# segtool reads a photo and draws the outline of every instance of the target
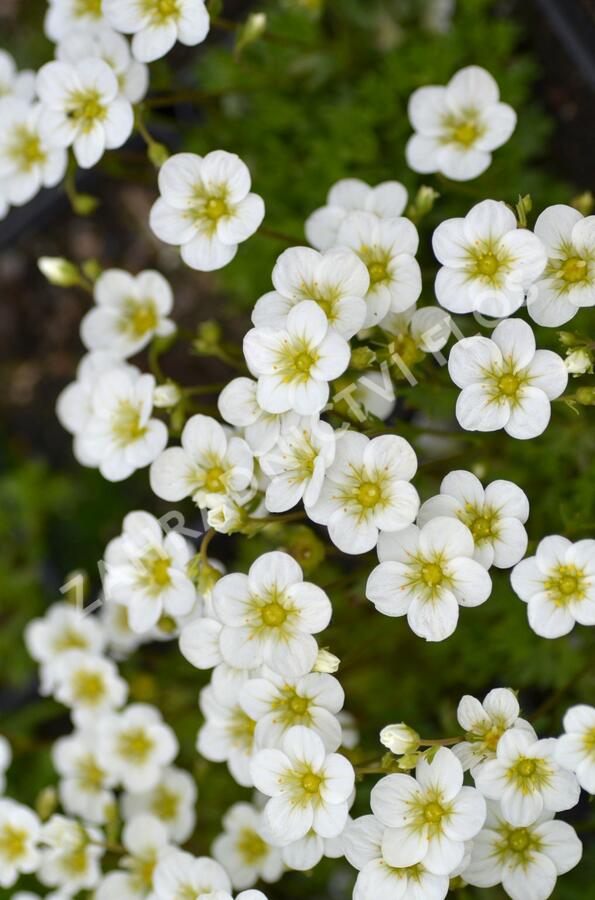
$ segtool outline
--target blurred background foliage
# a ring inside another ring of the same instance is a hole
[[[41,788],[54,780],[48,754],[52,741],[70,726],[62,708],[36,697],[35,668],[25,653],[21,635],[26,622],[56,600],[70,570],[86,570],[94,593],[98,587],[97,560],[130,508],[166,511],[149,490],[145,471],[116,486],[73,462],[68,437],[55,422],[53,407],[59,389],[71,379],[82,352],[77,327],[88,300],[75,292],[48,288],[35,271],[36,256],[97,257],[104,266],[159,267],[172,281],[176,294],[176,319],[185,328],[196,329],[201,320],[217,316],[231,341],[240,342],[254,301],[268,288],[275,257],[292,241],[303,241],[303,222],[339,177],[356,176],[371,182],[400,179],[412,194],[424,182],[442,194],[420,229],[420,261],[425,274],[423,304],[433,301],[430,235],[437,222],[486,197],[513,202],[530,192],[536,211],[586,190],[580,167],[564,166],[564,151],[551,152],[568,120],[569,98],[558,84],[550,114],[543,111],[548,82],[534,56],[532,4],[499,4],[477,0],[272,0],[258,3],[224,2],[222,15],[242,22],[251,11],[267,12],[266,34],[238,52],[233,28],[214,31],[206,46],[178,51],[155,65],[144,118],[152,134],[171,149],[203,153],[218,147],[237,152],[250,166],[255,190],[266,199],[268,235],[254,236],[225,271],[208,276],[184,270],[172,249],[158,245],[147,229],[147,211],[156,194],[155,174],[139,138],[110,155],[80,185],[102,201],[91,220],[75,219],[59,191],[5,222],[0,272],[6,287],[0,308],[0,371],[8,386],[1,399],[0,458],[0,730],[12,740],[17,759],[9,773],[9,793],[32,804]],[[379,754],[378,731],[387,722],[406,720],[427,738],[456,733],[456,705],[465,691],[481,696],[497,684],[519,689],[522,707],[544,734],[559,734],[563,711],[574,702],[594,700],[593,636],[579,626],[567,639],[542,641],[528,627],[525,607],[511,591],[506,573],[495,573],[492,599],[479,609],[463,610],[455,636],[440,644],[427,645],[412,634],[404,621],[380,617],[363,596],[364,579],[376,561],[373,554],[352,561],[330,551],[309,575],[328,590],[335,608],[333,624],[322,640],[343,660],[339,676],[361,735],[362,759]],[[538,439],[521,443],[503,435],[424,435],[424,425],[457,432],[452,418],[456,391],[434,359],[425,359],[414,369],[419,382],[414,388],[399,382],[397,415],[388,427],[412,440],[422,463],[416,483],[423,499],[437,492],[441,478],[452,468],[470,468],[486,480],[509,478],[525,489],[531,502],[530,549],[546,534],[561,533],[575,540],[593,533],[594,488],[592,410],[555,403],[551,427]],[[459,68],[472,62],[485,66],[498,79],[502,96],[519,114],[518,130],[480,179],[458,186],[433,177],[422,179],[406,169],[403,150],[410,130],[406,114],[408,96],[420,85],[445,82]],[[184,662],[174,643],[146,645],[122,665],[134,699],[156,703],[182,739],[180,762],[196,774],[200,791],[196,834],[188,848],[206,854],[227,806],[248,793],[236,786],[224,767],[198,760],[193,745],[200,720],[195,698],[207,678]],[[39,67],[52,53],[41,32],[44,2],[6,3],[6,44],[22,66]],[[327,860],[311,875],[292,874],[266,891],[271,900],[348,898],[354,875],[347,867]],[[252,540],[216,538],[210,548],[230,566],[242,570],[263,551],[282,546],[298,554],[304,532],[298,527],[270,530]],[[188,385],[228,379],[234,374],[217,361],[195,357],[179,345],[162,360],[166,373]],[[584,898],[595,881],[593,855],[559,882],[554,895],[561,900]],[[585,801],[571,816],[588,845],[595,820]],[[538,329],[538,344],[562,351],[555,330]],[[594,318],[584,309],[569,327],[588,334]],[[356,813],[366,812],[369,777],[358,793]],[[503,897],[501,890],[475,892],[469,888],[457,897]]]

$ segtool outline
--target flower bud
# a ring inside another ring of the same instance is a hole
[[[571,205],[576,209],[584,216],[589,216],[593,212],[594,204],[594,198],[591,191],[587,191],[575,197],[571,201]]]
[[[178,404],[182,396],[180,388],[173,382],[169,381],[155,387],[153,395],[153,405],[157,408],[162,408],[167,409],[172,408]]]
[[[332,674],[338,671],[340,664],[340,659],[329,651],[325,649],[321,648],[318,653],[318,655],[312,670],[314,672]]]
[[[58,807],[58,796],[55,786],[47,786],[40,791],[35,800],[35,809],[39,817],[43,821],[48,820]]]
[[[352,353],[350,363],[350,367],[359,371],[366,371],[376,360],[376,353],[368,347],[358,347]]]
[[[570,352],[564,360],[565,365],[569,373],[575,376],[593,372],[593,364],[590,352],[585,348],[580,348]]]
[[[394,754],[399,755],[415,752],[419,746],[420,736],[416,731],[404,723],[400,723],[386,726],[380,733],[380,742]]]
[[[193,346],[196,352],[200,354],[209,354],[218,349],[221,336],[221,327],[215,320],[209,320],[202,323],[199,327],[197,337],[193,342]]]
[[[75,264],[64,258],[54,257],[41,257],[38,261],[38,267],[49,283],[56,286],[67,287],[79,285],[81,281],[81,275],[79,269]]]
[[[244,511],[230,500],[226,499],[219,505],[211,509],[208,514],[207,519],[208,525],[218,532],[228,534],[241,530],[245,522],[246,517]]]
[[[254,12],[249,15],[245,23],[239,32],[235,48],[235,53],[239,54],[245,47],[259,39],[266,29],[267,23],[267,18],[265,13],[261,12]]]
[[[582,405],[591,406],[595,405],[595,387],[581,387],[576,391],[575,398],[576,402]]]
[[[410,205],[407,211],[408,217],[414,222],[418,222],[431,211],[436,201],[441,195],[430,186],[422,185],[418,190],[416,195],[413,201]]]
[[[561,344],[565,346],[570,347],[575,346],[580,340],[577,335],[571,332],[561,331],[557,333]]]

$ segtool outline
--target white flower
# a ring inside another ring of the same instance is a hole
[[[503,815],[510,824],[519,827],[531,825],[545,811],[556,812],[572,808],[578,802],[580,790],[576,777],[559,766],[555,758],[557,739],[536,740],[535,735],[524,729],[514,728],[505,732],[498,741],[495,758],[485,762],[474,775],[477,788],[488,798],[500,801]]]
[[[238,889],[249,888],[261,879],[269,883],[279,880],[284,870],[282,855],[279,849],[270,845],[264,835],[263,813],[251,804],[240,802],[229,808],[223,817],[222,823],[224,831],[215,840],[212,846],[212,855],[230,874],[234,888]]]
[[[413,866],[397,867],[388,864],[383,856],[382,845],[386,828],[374,815],[365,815],[349,823],[341,837],[341,841],[345,855],[349,863],[359,871],[353,894],[354,900],[411,900],[444,900],[449,890],[449,876],[432,874],[420,862]]]
[[[126,34],[133,34],[132,50],[136,58],[143,62],[151,62],[167,54],[178,40],[186,46],[194,46],[205,40],[210,26],[209,16],[203,0],[145,0],[141,3],[136,0],[103,0],[104,14],[110,25],[115,29]]]
[[[546,900],[553,892],[557,877],[571,870],[579,861],[582,855],[582,845],[573,828],[567,823],[553,820],[553,813],[543,813],[534,823],[524,827],[514,827],[506,820],[496,803],[489,803],[486,825],[473,842],[471,860],[462,875],[465,882],[482,888],[491,887],[501,883],[507,895],[514,900]]]
[[[542,637],[555,638],[569,633],[577,622],[583,625],[595,625],[595,540],[587,539],[572,543],[567,538],[560,536],[550,536],[543,539],[538,545],[535,556],[527,558],[518,563],[511,573],[511,584],[520,599],[528,604],[528,617],[531,628]]]
[[[29,70],[17,71],[16,65],[12,56],[5,50],[0,48],[0,98],[13,97],[28,102],[33,100],[35,93],[35,73]]]
[[[429,499],[421,506],[417,521],[420,526],[438,516],[458,518],[471,530],[475,544],[474,558],[486,568],[494,565],[499,568],[507,568],[516,564],[523,556],[527,547],[528,539],[524,526],[529,514],[529,503],[526,494],[512,482],[503,480],[493,481],[484,489],[479,480],[473,473],[462,470],[457,470],[449,473],[441,482],[440,494]]]
[[[181,437],[181,447],[168,448],[154,462],[150,471],[151,487],[158,497],[175,502],[190,495],[199,507],[214,508],[227,498],[235,499],[250,486],[253,474],[253,458],[251,450],[243,439],[233,436],[214,419],[203,415],[195,415],[186,422]]]
[[[56,144],[63,147],[72,146],[78,163],[82,168],[90,168],[98,162],[105,150],[121,147],[132,133],[134,121],[132,106],[119,92],[118,80],[114,72],[105,61],[95,58],[86,58],[75,64],[55,61],[44,64],[37,74],[37,91],[42,103],[39,125],[42,135],[51,135]]]
[[[461,522],[440,516],[426,523],[422,528],[412,525],[396,534],[382,534],[378,543],[379,564],[370,574],[366,587],[366,595],[383,615],[400,617],[406,615],[410,627],[415,633],[429,641],[440,641],[450,636],[455,630],[459,615],[459,606],[468,607],[478,606],[487,600],[491,592],[491,579],[484,567],[473,559],[474,543],[470,530]]]
[[[78,649],[97,654],[101,653],[105,645],[105,634],[98,619],[89,615],[85,615],[78,609],[69,603],[63,601],[51,604],[44,617],[32,619],[25,628],[25,641],[28,653],[37,662],[44,665],[53,661],[70,650]]]
[[[335,461],[327,471],[319,500],[306,511],[314,522],[327,525],[331,539],[343,552],[354,554],[366,552],[374,547],[378,540],[379,530],[393,532],[407,527],[414,520],[419,508],[419,498],[416,489],[409,483],[417,468],[416,455],[407,441],[395,435],[384,435],[371,440],[362,434],[347,430],[338,440]]]
[[[569,373],[576,377],[583,374],[593,373],[593,362],[591,352],[585,348],[578,348],[568,353],[564,361],[564,363]]]
[[[90,351],[104,350],[118,357],[126,358],[135,354],[149,343],[156,336],[163,337],[172,334],[175,329],[174,323],[167,317],[173,307],[173,296],[171,288],[165,278],[156,271],[148,270],[134,276],[120,269],[109,269],[101,274],[94,285],[94,297],[96,304],[83,318],[81,324],[81,339]]]
[[[574,706],[567,710],[563,722],[565,733],[558,740],[556,748],[556,760],[562,767],[575,773],[582,788],[591,794],[595,794],[595,707],[582,704]]]
[[[179,534],[172,530],[164,536],[161,526],[157,519],[149,513],[139,511],[130,513],[124,518],[122,535],[108,543],[104,557],[106,569],[104,586],[106,602],[116,602],[127,606],[129,611],[129,625],[134,632],[143,633],[154,627],[163,614],[174,618],[186,615],[193,609],[197,596],[194,585],[187,573],[188,564],[193,554],[192,546]]]
[[[407,364],[410,361],[415,362],[420,350],[424,353],[435,353],[446,345],[451,333],[452,321],[448,313],[436,306],[425,307],[417,309],[415,303],[408,308],[398,313],[389,312],[380,324],[383,330],[393,337],[391,349],[392,353],[398,352]]]
[[[419,747],[420,738],[419,734],[409,726],[404,723],[399,723],[386,726],[380,731],[380,742],[393,753],[397,755],[401,755],[415,751]]]
[[[381,370],[368,370],[354,382],[349,379],[349,384],[335,394],[332,403],[334,409],[345,410],[344,414],[356,421],[363,422],[370,414],[382,420],[388,419],[395,408],[396,398],[388,364],[384,363]]]
[[[112,660],[82,650],[74,649],[59,656],[45,666],[43,673],[42,693],[52,693],[56,700],[72,710],[75,721],[80,725],[90,724],[100,715],[123,705],[126,699],[128,688],[126,681],[119,676],[117,668]]]
[[[579,211],[569,206],[558,204],[546,209],[539,215],[534,227],[535,233],[545,246],[548,259],[545,271],[536,284],[534,293],[528,298],[528,312],[532,319],[542,326],[556,327],[570,321],[581,308],[595,306],[595,216],[583,217]]]
[[[469,66],[458,71],[445,86],[425,86],[414,91],[409,100],[408,115],[415,134],[409,139],[406,149],[407,164],[416,172],[425,173],[439,172],[452,180],[463,181],[475,178],[484,172],[491,163],[491,152],[508,141],[516,125],[516,114],[510,106],[499,101],[498,85],[487,71],[477,66]]]
[[[317,303],[326,315],[330,325],[343,337],[349,340],[361,329],[367,317],[365,297],[369,289],[370,279],[365,265],[353,251],[342,248],[334,248],[323,253],[304,247],[295,247],[287,250],[278,258],[272,273],[272,279],[275,290],[264,295],[257,301],[252,314],[252,322],[256,328],[283,328],[289,311],[302,300],[311,300]]]
[[[302,500],[306,506],[313,505],[319,498],[326,471],[333,462],[335,455],[335,434],[333,429],[328,423],[299,417],[290,413],[284,423],[277,444],[260,458],[260,464],[263,472],[271,479],[266,489],[265,504],[268,511],[276,513],[290,509]]]
[[[365,298],[368,312],[364,323],[366,327],[377,324],[390,312],[400,312],[411,306],[420,296],[422,286],[421,271],[415,257],[419,243],[418,233],[412,222],[405,218],[380,219],[371,213],[349,213],[341,226],[338,237],[338,244],[354,250],[369,270],[370,286]]]
[[[310,215],[305,224],[305,231],[309,243],[318,250],[326,250],[336,245],[340,228],[347,215],[352,212],[366,212],[374,214],[379,219],[395,218],[401,216],[407,204],[407,191],[403,185],[395,181],[387,181],[371,187],[360,179],[341,179],[333,185],[328,194],[326,205],[316,210]]]
[[[19,206],[26,203],[34,197],[42,187],[53,187],[61,181],[65,173],[67,164],[67,154],[51,134],[44,133],[40,127],[40,118],[43,113],[41,106],[13,98],[0,100],[0,115],[2,123],[0,134],[0,181],[3,193],[8,203]]]
[[[344,704],[344,693],[338,681],[332,675],[313,672],[297,678],[282,677],[266,670],[261,677],[248,680],[240,690],[239,703],[248,715],[256,722],[255,740],[258,747],[281,747],[284,736],[290,728],[298,725],[308,727],[319,735],[329,752],[337,750],[341,744],[342,732],[337,716]]]
[[[56,407],[57,417],[62,426],[74,436],[74,455],[83,464],[94,464],[85,462],[81,445],[80,436],[87,424],[91,421],[93,413],[93,390],[105,373],[119,365],[121,360],[109,352],[98,351],[98,352],[85,354],[81,359],[77,369],[76,380],[65,387],[58,396]]]
[[[143,99],[147,91],[149,79],[149,73],[146,65],[132,59],[128,42],[122,35],[105,26],[101,26],[91,29],[82,25],[68,31],[56,48],[56,59],[73,64],[90,57],[102,59],[112,68],[117,78],[120,92],[130,103],[135,104]]]
[[[211,683],[200,691],[199,704],[206,721],[199,731],[196,746],[199,753],[205,758],[214,762],[226,762],[232,776],[239,785],[249,788],[253,784],[250,769],[250,762],[254,749],[255,722],[245,711],[239,702],[238,694],[242,684],[250,677],[250,672],[236,673],[230,681],[212,678]]]
[[[319,864],[323,857],[337,859],[343,857],[343,851],[341,843],[342,834],[332,838],[323,838],[311,829],[305,836],[282,847],[281,849],[283,862],[289,869],[306,872],[312,870]],[[347,821],[349,822],[349,815]]]
[[[247,377],[238,377],[229,382],[219,395],[218,400],[218,407],[222,418],[231,425],[242,429],[243,435],[255,455],[259,456],[265,453],[275,446],[279,436],[286,414],[277,415],[266,412],[257,402],[257,382]]]
[[[430,763],[423,757],[416,767],[416,777],[404,774],[396,774],[383,777],[371,791],[371,810],[386,828],[382,838],[382,856],[388,865],[396,867],[413,866],[422,863],[425,869],[436,875],[450,875],[458,868],[465,854],[465,843],[475,837],[484,823],[486,815],[485,800],[476,789],[463,785],[463,769],[455,754],[441,746]]]
[[[548,350],[536,350],[535,340],[531,327],[520,319],[501,321],[493,331],[491,340],[478,335],[460,340],[450,351],[448,366],[450,377],[456,385],[463,389],[457,401],[456,414],[460,425],[467,431],[493,431],[503,428],[510,436],[520,439],[534,438],[546,429],[551,414],[550,401],[561,395],[567,385],[568,373],[560,356]]]
[[[250,567],[248,575],[237,573],[224,576],[218,580],[213,589],[213,607],[223,626],[220,636],[220,647],[223,658],[228,664],[240,668],[253,668],[264,663],[281,676],[298,677],[310,671],[317,657],[318,647],[313,635],[325,629],[330,621],[332,609],[329,599],[321,588],[303,580],[302,570],[296,561],[286,553],[274,551],[260,556]]]
[[[271,798],[266,804],[264,812],[267,828],[277,843],[282,846],[303,837],[312,829],[322,837],[330,838],[340,834],[346,823],[348,811],[348,800],[354,785],[354,771],[347,759],[339,754],[326,754],[322,739],[308,728],[298,726],[289,730],[283,740],[282,749],[264,749],[254,755],[251,765],[252,777],[257,788]]]
[[[131,630],[128,619],[128,610],[126,606],[114,602],[103,604],[101,610],[101,618],[105,631],[108,646],[112,655],[117,659],[126,659],[143,641],[143,637]],[[148,638],[153,639],[153,632]]]
[[[289,310],[284,328],[262,327],[252,329],[245,335],[243,347],[245,358],[251,373],[258,378],[256,399],[260,407],[271,413],[282,413],[292,410],[301,415],[312,415],[323,409],[329,397],[329,382],[339,377],[348,366],[350,355],[349,344],[330,326],[326,316],[318,304],[311,300],[303,300]]]
[[[466,740],[455,745],[452,749],[459,759],[465,770],[470,769],[473,776],[486,759],[494,759],[500,737],[510,728],[525,730],[536,741],[537,737],[531,725],[520,717],[520,709],[518,701],[513,691],[503,688],[497,688],[490,691],[482,702],[470,695],[463,696],[458,706],[457,717],[459,724],[466,732]]]
[[[62,888],[69,897],[84,889],[92,889],[96,887],[101,877],[100,860],[105,851],[102,841],[103,837],[99,829],[83,827],[79,822],[59,815],[53,815],[42,827],[40,839],[45,846],[41,854],[40,864],[36,874],[40,882],[46,886]]]
[[[503,201],[484,200],[474,206],[464,218],[455,218],[444,221],[434,231],[432,242],[435,255],[442,265],[436,277],[435,292],[439,303],[448,310],[457,313],[480,312],[485,315],[502,318],[510,315],[522,306],[527,289],[543,273],[547,258],[545,248],[537,236],[524,228],[518,228],[515,215]]]
[[[2,735],[0,735],[0,794],[4,793],[5,785],[5,773],[10,765],[12,758],[12,754],[10,745],[7,739]]]
[[[121,713],[111,715],[103,721],[100,736],[100,751],[103,762],[109,771],[114,774],[126,790],[139,792],[152,790],[159,782],[162,768],[170,764],[178,752],[178,742],[172,729],[164,723],[158,710],[149,704],[137,703],[129,706]]]
[[[235,155],[221,150],[209,152],[204,158],[190,153],[180,153],[169,158],[160,169],[158,180],[161,195],[150,211],[150,225],[157,237],[169,244],[180,246],[182,259],[192,268],[204,271],[210,271],[222,268],[235,257],[239,243],[245,241],[259,228],[264,216],[264,204],[260,196],[250,192],[251,182],[250,172],[244,162]]]
[[[168,434],[166,425],[161,421],[151,417],[155,379],[153,375],[143,373],[133,365],[119,365],[104,373],[93,386],[90,401],[90,413],[75,442],[74,449],[80,462],[84,465],[98,467],[104,478],[110,481],[120,481],[127,478],[137,469],[147,466],[159,455],[166,445]]]
[[[161,769],[157,784],[151,790],[131,793],[124,792],[121,799],[123,816],[127,821],[143,813],[156,817],[167,829],[172,841],[180,844],[186,842],[193,831],[196,817],[194,810],[198,793],[195,780],[188,772],[172,766]]]
[[[52,747],[52,760],[54,767],[61,778],[59,785],[60,800],[65,811],[71,815],[80,817],[85,820],[100,824],[107,822],[115,801],[112,789],[116,783],[114,775],[105,768],[98,752],[97,733],[92,721],[88,727],[58,739]]]
[[[103,23],[103,0],[50,0],[44,23],[44,31],[48,38],[54,42],[60,41],[75,28],[82,28],[91,33]]]
[[[40,830],[40,824],[37,815],[31,810],[23,805],[8,799],[0,798],[0,887],[10,888],[16,881],[20,873],[29,873],[35,871],[39,862],[39,854],[37,846]]]
[[[128,852],[119,863],[126,871],[111,871],[105,876],[95,894],[96,900],[112,900],[116,897],[120,900],[135,900],[139,898],[152,897],[153,873],[157,864],[169,850],[167,829],[155,816],[140,813],[125,824],[122,834],[122,844]]]
[[[221,865],[208,857],[195,858],[189,853],[172,848],[158,863],[153,874],[153,887],[156,900],[186,900],[190,898],[209,900],[213,895],[218,900],[221,893],[231,891],[231,885],[229,877]]]

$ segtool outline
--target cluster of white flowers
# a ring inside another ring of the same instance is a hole
[[[571,825],[554,819],[555,813],[575,807],[579,798],[579,784],[592,789],[595,765],[592,736],[595,723],[595,709],[583,705],[569,710],[564,721],[566,733],[559,739],[539,739],[531,725],[520,717],[519,701],[510,689],[493,689],[482,702],[468,694],[460,700],[457,719],[466,736],[451,740],[452,750],[444,746],[416,753],[415,777],[406,773],[390,774],[377,783],[371,793],[372,813],[348,823],[341,840],[347,860],[359,871],[354,893],[355,900],[375,900],[380,897],[444,900],[452,878],[459,876],[460,883],[486,888],[500,884],[511,900],[546,900],[553,891],[557,877],[573,868],[582,856],[582,845]],[[424,746],[424,740],[402,723],[383,730],[382,741],[398,755],[409,754]],[[469,770],[474,786],[464,785],[465,773]]]

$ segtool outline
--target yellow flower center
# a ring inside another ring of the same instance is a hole
[[[493,751],[496,751],[499,740],[502,735],[503,731],[502,729],[494,726],[485,733],[483,740],[484,743],[487,748]]]
[[[589,754],[595,754],[595,727],[593,727],[585,733],[583,740],[584,746],[586,750]]]
[[[535,760],[530,758],[525,758],[516,763],[516,772],[523,778],[529,778],[535,774],[537,768],[537,764]]]
[[[303,776],[302,781],[302,785],[304,789],[307,793],[313,794],[318,793],[322,780],[319,776],[314,774],[310,772]]]
[[[237,844],[237,848],[240,854],[248,865],[256,863],[266,855],[268,850],[268,845],[254,830],[246,828],[241,831]]]
[[[361,483],[357,490],[356,496],[357,500],[362,507],[370,508],[376,505],[380,499],[381,494],[379,486],[375,483],[367,481]]]
[[[209,492],[216,493],[224,490],[224,486],[222,478],[224,474],[224,469],[218,466],[213,466],[206,472],[205,481],[205,486]]]
[[[88,646],[87,641],[80,633],[71,628],[66,628],[53,642],[53,649],[58,653],[70,649],[84,649]]]
[[[75,0],[74,13],[76,17],[90,16],[99,19],[102,14],[102,0]]]
[[[444,577],[443,571],[440,565],[436,563],[428,563],[423,566],[421,570],[421,576],[423,581],[430,587],[434,587],[441,583]]]
[[[290,707],[291,711],[297,715],[303,715],[307,712],[309,704],[308,700],[305,698],[296,696],[291,699],[290,703]]]
[[[562,278],[567,282],[571,283],[575,283],[586,279],[588,275],[588,266],[587,261],[579,257],[573,257],[566,260],[560,270]]]
[[[142,728],[134,728],[119,735],[118,747],[118,751],[121,756],[130,761],[140,764],[146,760],[154,746],[153,741]]]
[[[302,351],[294,358],[294,365],[297,370],[305,374],[309,372],[314,362],[312,355],[306,351]]]
[[[287,612],[280,603],[274,601],[263,607],[261,611],[261,615],[263,624],[269,627],[279,627],[284,623],[287,617]]]
[[[466,122],[468,123],[462,123],[455,127],[452,133],[452,137],[454,141],[464,146],[468,147],[476,141],[480,134],[479,130],[475,124]]]
[[[151,805],[152,810],[158,818],[168,821],[175,819],[179,810],[180,796],[163,786],[159,786],[155,789]]]
[[[511,850],[518,853],[521,853],[527,849],[531,842],[531,835],[527,828],[517,828],[510,831],[508,838],[508,845]]]
[[[101,101],[100,96],[97,91],[74,92],[70,99],[70,103],[69,116],[80,124],[83,129],[87,131],[91,129],[97,120],[103,120],[107,112],[106,108]]]
[[[144,305],[135,305],[132,312],[126,323],[134,335],[139,337],[156,328],[158,320],[157,314],[154,306],[150,301]]]
[[[28,835],[26,831],[15,827],[6,823],[0,831],[0,857],[2,857],[10,862],[16,862],[26,851],[27,839]]]
[[[98,765],[93,756],[89,755],[79,761],[77,769],[78,778],[86,791],[90,792],[97,792],[102,788],[104,779],[104,772]]]
[[[520,385],[520,379],[516,376],[512,374],[507,374],[498,379],[498,387],[501,393],[509,397],[513,397],[517,392]]]
[[[572,601],[582,599],[584,595],[584,573],[573,565],[560,565],[554,575],[546,581],[544,586],[550,593],[557,604],[563,606]]]
[[[425,805],[423,812],[424,818],[427,823],[434,825],[438,824],[441,820],[445,812],[444,808],[436,801],[432,801]]]
[[[76,701],[91,705],[95,705],[99,703],[105,694],[105,684],[101,675],[95,672],[83,670],[79,670],[74,676],[72,685],[73,695]]]
[[[376,284],[386,279],[387,275],[387,269],[385,264],[377,261],[369,264],[368,269],[370,280],[372,284]]]
[[[491,535],[492,526],[492,522],[490,518],[486,516],[478,516],[471,524],[470,526],[473,536],[476,541],[480,541]]]
[[[205,213],[209,219],[216,221],[228,213],[227,205],[223,199],[213,197],[208,199],[205,205]]]
[[[161,587],[168,585],[171,581],[169,573],[169,569],[171,564],[171,559],[168,557],[159,557],[153,562],[151,570],[151,577],[154,583]]]
[[[46,158],[46,153],[42,150],[39,136],[23,126],[16,129],[10,148],[10,155],[21,171],[29,172],[36,165],[44,162]]]
[[[493,252],[488,252],[477,258],[477,269],[480,274],[488,276],[494,275],[497,271],[499,267],[499,260]]]
[[[122,400],[119,404],[112,423],[112,432],[117,441],[120,446],[124,446],[137,440],[144,436],[147,427],[140,424],[140,412],[139,407],[126,400]]]

